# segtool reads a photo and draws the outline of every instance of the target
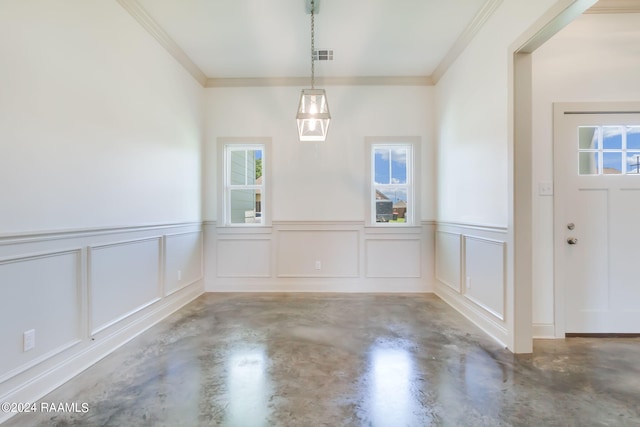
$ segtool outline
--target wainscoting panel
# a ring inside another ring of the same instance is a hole
[[[82,337],[81,318],[82,314],[81,285],[81,249],[0,260],[0,311],[3,321],[0,330],[0,340],[2,347],[0,354],[0,382],[5,379],[79,342]],[[30,330],[35,331],[35,347],[31,350],[23,351],[23,333]],[[50,317],[50,307],[56,308]]]
[[[238,278],[263,278],[271,276],[271,240],[263,238],[244,237],[242,238],[227,238],[218,240],[216,253],[218,270],[217,269],[217,277]]]
[[[148,328],[203,293],[202,266],[202,223],[168,224],[54,231],[39,231],[0,235],[0,343],[0,402],[34,402]],[[183,283],[170,282],[163,293],[164,269],[180,269]],[[35,348],[23,352],[23,332],[35,330]],[[13,414],[0,412],[0,424]]]
[[[162,296],[160,277],[161,277],[160,264],[161,239],[157,237],[146,239],[99,246],[90,247],[89,255],[89,288],[90,326],[91,334],[95,334],[131,314],[158,300]]]
[[[174,292],[190,284],[202,279],[203,272],[202,257],[203,236],[201,231],[196,231],[177,234],[167,235],[165,239],[165,273],[164,278],[165,290],[165,295],[169,295]]]
[[[504,320],[505,286],[506,273],[505,268],[505,246],[503,242],[469,236],[465,236],[464,242],[465,252],[465,296],[500,320]]]
[[[426,220],[418,226],[366,226],[362,221],[274,221],[269,227],[218,227],[214,221],[204,222],[205,259],[205,290],[213,292],[433,292],[434,265],[433,260],[435,223]]]
[[[435,267],[436,275],[436,279],[459,293],[461,292],[461,236],[457,233],[438,231],[436,234],[436,262]]]
[[[278,233],[277,256],[277,277],[333,277],[337,278],[358,277],[359,273],[359,232],[350,230],[283,230]]]
[[[436,294],[505,346],[509,339],[506,314],[506,250],[507,228],[501,227],[441,222],[437,224],[436,237],[436,279],[435,288]]]
[[[417,278],[421,277],[421,242],[417,239],[368,239],[366,242],[366,276],[373,278]]]

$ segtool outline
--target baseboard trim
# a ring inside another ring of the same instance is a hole
[[[555,324],[539,324],[533,323],[533,339],[554,339],[558,338],[555,334]]]
[[[223,293],[231,292],[246,293],[281,293],[285,292],[304,293],[384,293],[388,294],[403,293],[434,293],[433,286],[420,279],[393,279],[397,286],[389,290],[388,279],[372,278],[368,279],[352,278],[302,279],[290,279],[286,278],[274,279],[236,278],[229,280],[218,278],[215,285],[206,287],[206,292]]]
[[[567,338],[640,338],[640,333],[566,333],[565,336]]]
[[[492,317],[479,306],[475,305],[472,301],[461,296],[444,284],[435,283],[435,294],[444,301],[495,340],[506,348],[508,347],[509,334],[506,327],[497,323]]]

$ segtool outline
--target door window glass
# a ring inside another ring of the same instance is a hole
[[[579,126],[577,135],[578,143],[578,175],[640,175],[640,126],[619,126]]]

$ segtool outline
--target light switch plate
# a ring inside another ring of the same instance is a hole
[[[552,196],[553,194],[553,183],[551,182],[539,182],[538,185],[538,191],[540,196]]]

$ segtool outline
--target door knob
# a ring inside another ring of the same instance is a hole
[[[577,238],[571,237],[567,239],[567,243],[571,245],[573,245],[577,244],[578,240]]]

